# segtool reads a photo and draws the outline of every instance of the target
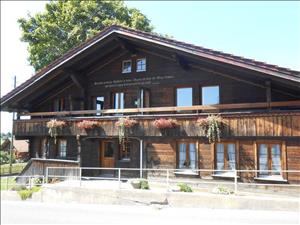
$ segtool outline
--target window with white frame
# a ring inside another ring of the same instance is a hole
[[[179,142],[178,145],[179,156],[179,160],[178,165],[179,169],[196,169],[197,167],[197,156],[196,143],[188,142]]]
[[[142,59],[137,59],[136,62],[136,72],[141,72],[146,71],[146,58],[140,58]]]
[[[58,142],[58,157],[61,158],[66,158],[67,154],[67,141],[64,139],[59,139]]]
[[[216,155],[215,153],[216,161],[216,165],[215,169],[218,170],[222,170],[220,171],[216,171],[216,174],[222,174],[224,175],[229,174],[227,175],[233,174],[233,172],[236,168],[236,147],[234,143],[217,143],[216,146]]]
[[[219,86],[204,86],[206,87],[202,87],[202,105],[207,105],[218,104],[220,103],[219,94]]]
[[[132,61],[130,60],[124,60],[122,63],[122,73],[131,73],[132,69]]]

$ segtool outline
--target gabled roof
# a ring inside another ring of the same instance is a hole
[[[114,33],[148,42],[181,51],[187,53],[224,63],[233,65],[259,72],[264,73],[264,74],[281,78],[300,83],[300,72],[286,68],[273,65],[251,59],[245,58],[206,48],[167,38],[151,33],[135,30],[130,28],[114,25],[105,29],[90,39],[68,51],[68,52],[39,71],[33,76],[1,98],[1,105],[35,83],[52,72],[53,70],[58,68],[68,61],[75,57],[110,35]]]

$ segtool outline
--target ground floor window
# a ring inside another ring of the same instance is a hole
[[[67,154],[67,141],[64,139],[59,139],[57,143],[58,153],[58,157],[61,158],[66,158]]]
[[[260,177],[276,175],[280,175],[281,165],[281,145],[277,143],[262,143],[258,145],[258,157],[259,175]]]
[[[127,141],[121,144],[119,144],[119,159],[122,160],[130,160],[130,154],[131,146],[131,142]]]
[[[180,142],[178,143],[179,157],[179,169],[196,169],[197,167],[197,158],[196,143],[190,142]]]
[[[215,169],[218,170],[228,170],[226,171],[216,171],[216,174],[232,174],[233,172],[236,168],[236,145],[233,143],[218,143],[216,144],[215,157],[216,157],[215,164]]]

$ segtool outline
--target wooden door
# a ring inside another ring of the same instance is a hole
[[[111,168],[113,168],[115,163],[114,156],[114,143],[110,141],[103,141],[101,145],[100,154],[100,167]]]

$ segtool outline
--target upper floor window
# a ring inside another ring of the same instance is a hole
[[[202,105],[207,105],[218,104],[220,103],[219,94],[219,86],[205,86],[207,87],[202,87]]]
[[[193,92],[191,87],[187,87],[189,88],[177,88],[177,98],[176,105],[179,106],[192,106],[193,104]]]
[[[146,71],[146,58],[141,58],[143,59],[137,59],[136,64],[136,72],[141,72]]]
[[[64,111],[65,109],[65,99],[63,98],[58,98],[54,100],[54,111]]]
[[[124,109],[124,103],[125,105],[124,97],[124,93],[122,92],[117,92],[119,93],[114,93],[114,109]]]
[[[232,171],[236,169],[236,147],[234,143],[217,143],[216,148],[216,155],[215,153],[216,161],[215,159],[216,165],[216,170],[222,170],[220,171],[216,171],[217,174],[221,174],[225,175],[228,174],[228,175],[232,173]],[[226,171],[221,171],[223,170],[228,170]]]
[[[262,170],[259,172],[259,176],[265,176],[280,175],[280,170],[282,169],[281,160],[281,148],[280,144],[264,143],[260,144],[259,143],[258,150],[259,150],[258,159],[259,170]]]
[[[96,96],[98,97],[93,97],[93,102],[94,106],[93,104],[93,109],[98,110],[103,110],[104,108],[104,97],[102,96]],[[101,113],[99,112],[97,112],[96,115],[101,115]]]
[[[130,60],[124,60],[122,63],[122,73],[131,73],[132,69],[132,61]]]
[[[58,142],[58,157],[62,158],[66,158],[67,154],[67,141],[64,139],[59,139]]]

